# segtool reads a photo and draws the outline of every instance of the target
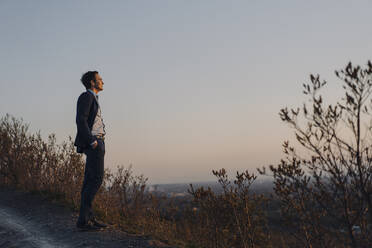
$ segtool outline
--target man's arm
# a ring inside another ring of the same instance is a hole
[[[91,131],[89,128],[88,123],[88,119],[91,107],[93,103],[93,96],[92,96],[88,93],[84,93],[79,97],[77,105],[77,115],[76,119],[77,127],[83,141],[86,145],[89,145],[93,143],[96,139],[93,135],[92,137]]]

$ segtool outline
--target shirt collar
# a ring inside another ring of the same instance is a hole
[[[97,100],[98,96],[93,90],[89,89],[87,91],[91,93],[95,96],[95,97]]]

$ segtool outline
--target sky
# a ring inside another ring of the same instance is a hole
[[[104,81],[104,90],[98,94],[106,128],[106,149],[105,166],[113,170],[119,165],[132,166],[135,174],[142,174],[149,178],[149,183],[186,183],[215,180],[211,170],[225,168],[232,175],[238,170],[255,172],[255,168],[278,163],[283,156],[281,143],[293,139],[293,131],[281,121],[278,114],[281,108],[301,106],[305,99],[302,94],[302,84],[308,82],[310,73],[319,74],[330,83],[327,87],[330,98],[338,98],[340,85],[334,74],[335,70],[340,69],[350,61],[364,66],[371,57],[372,45],[372,1],[279,1],[165,0],[99,1],[95,0],[35,1],[0,0],[0,86],[0,118],[8,113],[29,123],[31,132],[40,131],[44,138],[55,132],[58,143],[76,135],[76,100],[85,89],[80,82],[81,75],[88,70],[98,70]]]

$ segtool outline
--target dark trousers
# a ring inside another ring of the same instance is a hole
[[[104,171],[104,165],[105,145],[103,140],[98,139],[98,144],[95,149],[91,148],[84,150],[84,152],[86,155],[86,164],[85,169],[84,180],[81,192],[81,201],[79,218],[78,219],[78,223],[82,224],[86,223],[93,218],[92,205],[95,196],[103,181]]]

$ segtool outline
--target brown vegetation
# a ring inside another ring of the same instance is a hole
[[[204,237],[198,243],[205,247],[242,247],[246,248],[251,247],[268,247],[270,243],[270,235],[267,228],[266,218],[264,214],[266,200],[263,195],[257,195],[250,192],[250,188],[256,177],[247,171],[241,173],[237,172],[236,179],[231,183],[224,168],[218,171],[213,171],[223,189],[223,193],[218,195],[213,192],[210,188],[206,189],[202,187],[196,190],[191,186],[190,192],[198,206],[198,211],[194,218],[197,223],[194,228],[197,235],[194,239],[195,241],[199,237]]]
[[[95,200],[94,207],[96,212],[103,220],[128,232],[154,236],[159,239],[183,247],[257,247],[257,245],[268,243],[262,232],[264,220],[263,211],[259,208],[263,203],[263,198],[255,195],[250,197],[249,188],[255,178],[247,172],[237,175],[235,186],[231,186],[224,170],[215,173],[224,189],[224,195],[215,195],[210,189],[206,190],[202,188],[194,190],[192,186],[190,192],[194,198],[195,202],[188,201],[181,207],[174,199],[152,194],[146,190],[146,179],[143,175],[134,176],[130,166],[126,168],[119,165],[115,174],[105,169],[104,182]],[[47,142],[42,139],[40,133],[32,134],[28,133],[28,125],[24,124],[22,120],[7,115],[0,120],[0,186],[12,187],[26,191],[38,192],[51,198],[65,203],[77,212],[80,202],[80,193],[84,172],[84,165],[83,156],[76,153],[71,138],[59,146],[54,135],[49,135]]]

